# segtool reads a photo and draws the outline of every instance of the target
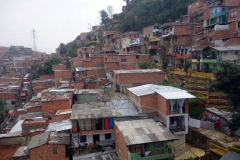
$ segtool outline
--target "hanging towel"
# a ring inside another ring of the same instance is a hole
[[[84,120],[78,120],[78,124],[79,124],[80,131],[84,131]]]
[[[109,129],[109,120],[108,119],[104,119],[104,121],[105,129]]]
[[[109,129],[113,129],[114,128],[113,119],[114,118],[109,118]]]

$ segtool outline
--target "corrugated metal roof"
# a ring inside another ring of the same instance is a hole
[[[121,113],[117,111],[111,102],[107,102],[105,103],[101,102],[101,103],[79,104],[74,104],[72,107],[72,111],[70,119],[72,120],[83,119],[91,119],[104,118],[108,118],[120,116],[122,115]]]
[[[169,132],[166,128],[162,123],[158,123],[156,122],[152,119],[143,119],[139,120],[121,121],[115,121],[115,123],[119,130],[122,134],[128,146],[129,145],[133,145],[140,144],[157,142],[162,141],[168,141],[177,140],[177,136],[176,138],[170,131]]]
[[[112,102],[114,106],[117,111],[118,112],[122,114],[122,116],[130,116],[139,115],[139,114],[133,105],[133,103],[132,103],[127,100],[114,100],[110,101]]]
[[[50,137],[49,144],[62,144],[69,145],[70,143],[70,133],[63,133],[51,132]]]
[[[139,70],[135,69],[137,70],[114,70],[113,72],[116,74],[126,74],[141,73],[157,73],[164,72],[162,70],[158,69],[137,69]]]
[[[104,93],[104,90],[102,89],[76,89],[74,93],[75,94],[100,94]]]
[[[229,151],[218,160],[239,160],[240,158],[240,154],[237,153],[232,151]]]
[[[213,108],[207,108],[205,109],[215,114],[224,118],[228,120],[231,120],[233,113],[224,111],[222,110],[217,109],[212,107]]]
[[[42,133],[38,135],[32,137],[32,138],[27,147],[29,149],[35,148],[41,146],[45,144],[47,144],[49,133],[50,132],[44,132],[46,133]]]
[[[19,120],[13,127],[9,133],[12,133],[22,131],[22,126],[21,126],[24,120]]]
[[[232,46],[228,47],[211,47],[213,48],[220,51],[227,51],[236,50],[240,50],[240,46]]]
[[[192,98],[196,98],[196,97],[190,94],[184,90],[177,88],[169,86],[158,85],[148,84],[147,85],[137,86],[139,87],[128,88],[129,92],[130,91],[137,96],[141,96],[150,94],[157,93],[164,97],[164,98],[169,99],[179,99]]]
[[[70,120],[64,120],[60,122],[57,122],[49,123],[47,130],[44,132],[53,131],[57,131],[55,132],[62,131],[72,129],[72,124]]]
[[[85,67],[87,68],[81,67],[76,67],[75,70],[78,71],[83,71],[96,70],[103,70],[106,68],[102,67]]]

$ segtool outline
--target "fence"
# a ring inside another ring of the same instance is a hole
[[[191,71],[191,76],[199,77],[206,78],[215,79],[214,75],[212,74],[214,73],[209,73],[201,72]],[[187,75],[186,74],[186,72],[182,69],[174,69],[174,73],[179,74]],[[189,74],[190,76],[190,71]]]

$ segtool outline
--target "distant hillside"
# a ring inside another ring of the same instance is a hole
[[[132,4],[128,4],[125,11],[119,14],[115,14],[114,13],[113,18],[118,20],[118,22],[122,25],[119,25],[119,29],[123,32],[132,31],[141,31],[144,27],[158,23],[163,23],[173,21],[177,19],[183,15],[187,14],[187,5],[192,3],[196,1],[197,0],[138,0]]]

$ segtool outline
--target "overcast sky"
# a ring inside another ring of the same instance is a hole
[[[37,31],[37,40],[36,38],[37,51],[45,52],[49,54],[55,52],[55,50],[61,42],[67,43],[75,39],[81,32],[85,32],[89,31],[89,22],[92,26],[100,23],[99,12],[101,10],[106,9],[108,5],[112,5],[115,13],[121,13],[122,6],[126,4],[126,2],[122,0],[0,0],[0,46],[8,46],[12,45],[19,46],[23,46],[33,48],[33,43],[31,31],[34,29]]]

